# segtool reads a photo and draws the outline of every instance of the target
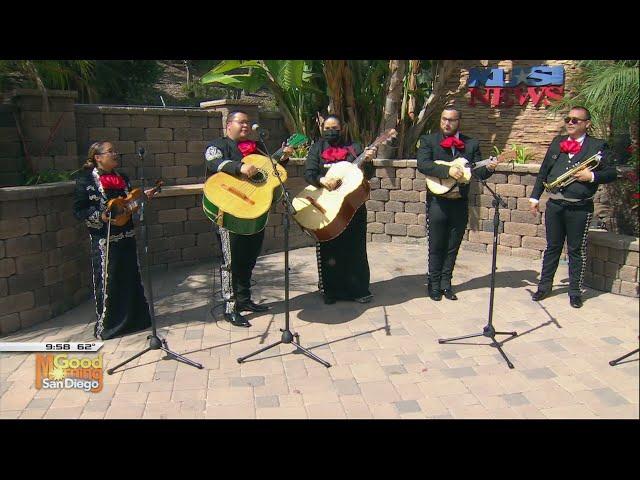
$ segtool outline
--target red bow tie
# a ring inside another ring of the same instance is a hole
[[[331,146],[324,150],[321,154],[321,158],[322,157],[325,163],[332,163],[345,160],[349,152],[348,148],[335,146]]]
[[[570,138],[560,143],[560,148],[562,153],[573,154],[577,154],[581,149],[581,144],[577,141]]]
[[[103,189],[108,190],[116,189],[123,190],[126,188],[126,185],[123,178],[116,174],[112,173],[110,174],[106,174],[100,175],[99,179]]]
[[[246,140],[238,143],[238,148],[241,152],[243,156],[243,157],[253,153],[257,150],[257,146],[256,142],[250,140]]]
[[[458,150],[462,150],[465,146],[464,142],[460,140],[454,136],[450,136],[442,140],[440,144],[442,148],[449,148],[454,147]]]

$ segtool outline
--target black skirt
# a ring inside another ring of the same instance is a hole
[[[352,300],[370,295],[370,272],[367,255],[366,242],[367,211],[364,204],[357,211],[346,229],[337,237],[329,241],[317,243],[316,248],[318,265],[319,289],[326,296],[344,300]]]
[[[115,235],[112,232],[107,261],[106,238],[97,235],[91,236],[91,255],[94,293],[96,306],[96,322],[94,333],[96,338],[104,340],[145,329],[151,326],[149,306],[146,300],[140,274],[135,238],[132,229]],[[107,272],[106,281],[106,293],[104,287],[104,276],[105,268]]]

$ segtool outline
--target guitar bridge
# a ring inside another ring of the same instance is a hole
[[[306,200],[308,200],[310,204],[314,206],[318,211],[323,214],[326,214],[326,211],[316,200],[309,196],[305,196]]]
[[[227,185],[223,183],[220,188],[226,189],[225,190],[241,199],[247,203],[251,205],[255,205],[255,203],[252,199],[242,192],[238,190],[234,187]]]

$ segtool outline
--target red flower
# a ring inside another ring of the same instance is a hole
[[[626,179],[632,182],[637,182],[638,178],[637,173],[634,171],[630,172],[629,171],[626,175]]]
[[[633,153],[635,149],[633,145],[629,145],[625,150],[630,154],[634,154]]]
[[[637,200],[640,199],[640,193],[634,193],[633,196],[633,198]]]

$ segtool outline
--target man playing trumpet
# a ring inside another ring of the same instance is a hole
[[[593,198],[599,185],[615,181],[617,174],[615,168],[608,165],[607,158],[610,153],[606,141],[590,136],[586,133],[591,124],[589,111],[583,107],[574,107],[564,119],[568,135],[557,136],[552,142],[546,154],[530,198],[531,212],[536,216],[539,212],[539,200],[545,187],[550,190],[545,215],[545,222],[547,247],[544,253],[542,269],[537,290],[532,298],[536,302],[550,295],[554,277],[565,240],[568,248],[570,285],[568,293],[571,307],[578,308],[582,307],[581,291],[584,272],[586,264],[586,246],[588,230],[594,209]],[[600,162],[593,161],[596,154],[601,154]],[[564,174],[567,180],[560,178]],[[573,174],[566,174],[575,169]],[[580,168],[584,162],[584,168]]]

